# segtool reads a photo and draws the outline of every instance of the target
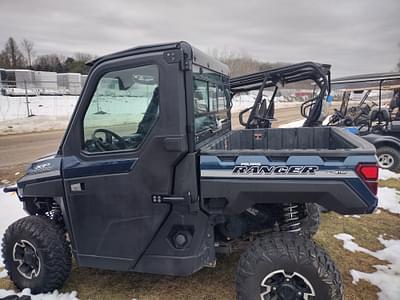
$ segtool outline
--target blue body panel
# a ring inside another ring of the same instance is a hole
[[[246,181],[249,186],[256,181],[270,182],[274,180],[281,183],[287,181],[288,185],[294,185],[294,179],[297,183],[302,182],[307,185],[310,180],[317,185],[327,185],[326,193],[335,193],[327,188],[335,183],[339,187],[344,185],[355,193],[348,193],[348,199],[340,199],[344,201],[359,202],[360,208],[359,213],[367,213],[373,211],[377,205],[377,198],[371,191],[363,180],[357,175],[356,170],[357,165],[361,163],[366,164],[376,164],[376,160],[374,156],[370,155],[352,155],[345,158],[341,158],[325,160],[318,155],[296,155],[290,156],[281,160],[276,159],[272,160],[267,156],[261,155],[241,155],[234,157],[226,157],[224,158],[212,155],[201,155],[200,160],[201,178],[203,182],[212,180],[229,181],[235,181],[239,180]],[[259,173],[256,174],[251,172],[245,173],[235,174],[234,169],[241,166],[265,166],[277,168],[288,167],[288,168],[300,166],[302,167],[313,166],[317,167],[315,173],[309,174],[299,174],[282,173],[274,174],[273,170],[271,174]],[[356,209],[352,208],[348,213],[355,213]],[[309,202],[313,202],[317,199],[312,199],[310,195]],[[335,203],[331,203],[334,208]]]

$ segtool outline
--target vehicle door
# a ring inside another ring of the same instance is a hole
[[[64,184],[69,221],[72,233],[71,240],[73,248],[80,265],[119,269],[128,269],[132,268],[151,241],[170,211],[169,204],[157,203],[155,195],[167,195],[171,193],[174,167],[183,154],[187,152],[187,146],[183,72],[179,69],[179,63],[166,62],[164,52],[108,59],[95,65],[91,72],[62,145]]]

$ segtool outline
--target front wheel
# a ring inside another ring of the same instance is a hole
[[[50,292],[61,287],[69,275],[71,268],[71,252],[69,244],[65,237],[64,231],[61,227],[44,217],[40,216],[29,216],[16,221],[9,226],[4,235],[2,247],[2,254],[4,259],[4,263],[10,278],[19,289],[30,288],[33,294]]]
[[[383,169],[388,169],[392,171],[398,171],[400,167],[400,156],[399,151],[391,147],[389,147],[383,146],[385,147],[381,147],[377,148],[377,152],[378,162],[379,167]]]
[[[266,235],[252,244],[242,255],[239,262],[237,277],[237,295],[238,299],[260,299],[264,300],[271,299],[283,299],[287,300],[308,299],[343,299],[343,288],[340,274],[332,260],[324,250],[317,245],[311,240],[293,233],[289,233],[280,232]]]

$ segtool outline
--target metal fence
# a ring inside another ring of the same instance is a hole
[[[34,116],[44,116],[53,117],[68,116],[72,113],[84,83],[70,80],[67,78],[60,78],[56,81],[42,80],[44,81],[18,80],[2,80],[0,83],[0,121],[4,121],[24,118]]]

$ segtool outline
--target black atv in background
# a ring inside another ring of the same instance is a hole
[[[360,135],[366,140],[372,143],[377,148],[378,163],[381,168],[388,169],[394,171],[400,171],[400,73],[381,73],[379,74],[369,74],[345,77],[332,80],[332,89],[342,93],[341,106],[330,118],[328,125],[342,127],[357,127]],[[383,101],[383,94],[391,93],[389,101]],[[362,97],[360,101],[351,100],[350,97],[358,95]],[[374,92],[378,94],[372,96]]]
[[[207,267],[216,267],[218,253],[230,253],[236,242],[251,242],[240,258],[237,274],[237,295],[239,299],[343,299],[343,286],[340,274],[330,256],[310,238],[318,228],[318,204],[342,214],[368,214],[375,210],[378,173],[374,146],[343,129],[334,127],[270,128],[273,104],[267,104],[263,97],[264,89],[292,82],[313,81],[318,87],[317,96],[302,105],[306,126],[320,125],[323,103],[330,90],[329,65],[307,62],[230,79],[228,67],[185,42],[180,42],[135,48],[98,58],[92,62],[89,75],[57,154],[34,161],[15,187],[5,188],[7,192],[15,191],[29,216],[12,223],[4,235],[2,253],[9,276],[19,289],[30,288],[33,293],[47,292],[61,287],[71,271],[72,254],[80,266],[126,271],[185,276]],[[231,97],[238,92],[259,90],[254,106],[240,115],[245,129],[231,130]]]

